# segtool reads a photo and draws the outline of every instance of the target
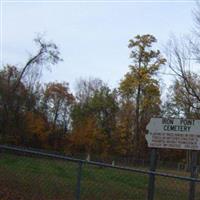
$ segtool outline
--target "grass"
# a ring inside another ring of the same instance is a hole
[[[29,157],[0,153],[0,200],[59,200],[71,200],[75,199],[77,180],[78,165],[75,163],[49,159]],[[113,199],[120,200],[145,200],[147,195],[148,181],[148,176],[144,174],[132,173],[126,171],[90,166],[84,163],[81,180],[81,200],[109,200]],[[189,186],[188,182],[164,177],[156,177],[156,183],[155,200],[188,200],[188,192]],[[197,185],[197,190],[198,194],[196,200],[200,200],[200,185]]]

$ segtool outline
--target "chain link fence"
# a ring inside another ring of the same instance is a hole
[[[192,180],[195,184],[195,200],[200,200],[200,179],[193,179],[182,176],[178,176],[149,171],[141,169],[113,166],[113,165],[70,158],[65,156],[31,149],[27,149],[0,145],[0,200],[147,200],[148,184],[149,176],[155,175],[155,183],[154,200],[189,200],[189,185]]]

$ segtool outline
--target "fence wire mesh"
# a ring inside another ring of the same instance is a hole
[[[0,147],[1,151],[0,156],[0,200],[114,200],[147,200],[148,181],[150,172],[140,169],[134,169],[122,167],[114,167],[111,165],[99,163],[89,162],[69,158],[52,154],[47,154],[39,152],[28,152],[22,149],[2,148]],[[182,179],[177,177],[161,175],[159,173],[155,173],[155,193],[154,200],[188,200],[190,179]],[[200,200],[200,183],[199,179],[196,179],[195,198],[194,200]]]
[[[189,185],[187,181],[177,180],[179,179],[174,179],[166,177],[156,177],[155,188],[155,200],[176,199],[184,200],[188,200],[188,196],[187,194],[189,189]]]

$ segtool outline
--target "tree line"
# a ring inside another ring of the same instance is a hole
[[[195,31],[191,35],[180,39],[176,37],[171,38],[169,43],[166,47],[166,52],[163,56],[160,51],[155,48],[156,38],[152,35],[148,34],[142,35],[137,35],[129,41],[128,47],[130,51],[131,64],[127,73],[123,75],[118,87],[112,89],[104,82],[98,78],[79,79],[76,85],[76,90],[72,94],[68,82],[51,82],[43,85],[40,80],[44,70],[45,65],[49,68],[61,61],[62,61],[59,50],[56,44],[46,41],[42,37],[38,36],[35,40],[37,47],[37,52],[29,57],[24,66],[20,67],[9,65],[3,66],[0,70],[0,142],[4,144],[10,144],[48,149],[64,152],[69,155],[74,155],[78,153],[82,153],[89,156],[98,155],[103,159],[110,155],[119,156],[133,156],[141,158],[147,158],[147,153],[148,149],[145,139],[146,127],[151,117],[160,116],[171,117],[200,118],[200,77],[198,73],[191,70],[189,65],[192,59],[198,65],[200,60],[199,37],[200,14],[198,5],[193,17],[196,22]],[[163,65],[168,67],[173,73],[174,79],[163,102],[161,98],[161,88],[158,74]],[[184,158],[184,154],[181,150],[172,155],[173,159],[180,159]],[[164,153],[163,158],[169,159],[168,154]]]

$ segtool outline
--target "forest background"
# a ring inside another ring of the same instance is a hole
[[[186,36],[181,37],[172,36],[166,44],[163,53],[156,48],[156,39],[152,34],[137,35],[128,41],[128,46],[130,53],[130,62],[129,71],[123,76],[117,88],[110,88],[108,84],[98,78],[80,78],[77,82],[75,91],[71,92],[68,82],[50,82],[43,85],[41,78],[45,73],[45,69],[50,69],[60,62],[63,62],[59,49],[56,44],[51,41],[46,41],[44,37],[39,34],[34,40],[37,50],[34,54],[30,55],[23,66],[17,66],[10,64],[1,67],[0,72],[0,143],[45,149],[59,151],[71,156],[82,154],[89,157],[97,156],[105,161],[108,157],[133,157],[143,159],[148,159],[148,148],[145,139],[146,127],[151,117],[178,117],[200,119],[200,77],[196,70],[199,66],[200,58],[200,8],[198,2],[196,8],[193,13],[194,19],[194,30]],[[163,99],[162,97],[161,82],[158,76],[164,66],[171,70],[169,75],[175,77]],[[185,151],[175,150],[171,153],[172,150],[162,150],[160,153],[163,160],[181,161],[185,159],[186,155]],[[195,67],[191,69],[191,62],[193,62]]]

